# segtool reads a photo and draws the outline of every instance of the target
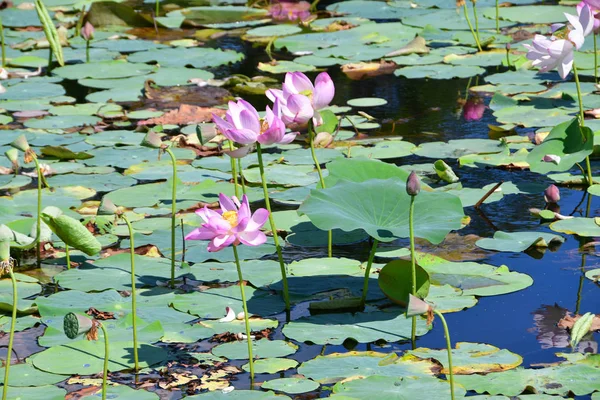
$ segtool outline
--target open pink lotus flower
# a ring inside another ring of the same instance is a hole
[[[598,19],[600,11],[600,1],[594,1],[592,0],[591,3],[597,3],[597,7],[585,1],[581,1],[577,6],[577,10],[579,15],[581,15],[581,11],[586,4],[589,8],[590,8],[591,12],[594,17],[593,24],[593,29],[594,33],[598,33],[600,29],[600,19]]]
[[[562,79],[565,79],[571,71],[573,64],[573,58],[574,44],[569,40],[552,38],[550,39],[541,35],[536,35],[531,45],[525,44],[524,47],[528,48],[527,58],[533,61],[532,65],[539,67],[540,72],[546,72],[556,67]]]
[[[299,124],[305,123],[312,118],[316,126],[320,125],[322,121],[318,111],[328,106],[335,94],[335,87],[329,75],[325,72],[320,73],[316,78],[314,85],[304,73],[300,72],[286,73],[283,85],[281,90],[277,89],[271,89],[266,92],[267,97],[272,101],[276,102],[278,100],[281,105],[282,115],[282,119],[287,125],[292,123]]]
[[[264,145],[277,144],[286,144],[293,141],[297,133],[286,133],[286,128],[284,123],[281,118],[281,108],[279,102],[275,102],[272,111],[267,105],[266,112],[266,117],[261,120],[257,111],[251,104],[241,98],[238,102],[230,101],[228,110],[225,119],[213,114],[213,121],[224,136],[230,140],[245,146],[251,145],[257,142]],[[245,152],[241,151],[237,153],[243,154]]]
[[[260,230],[266,222],[269,216],[269,212],[263,208],[258,209],[252,214],[249,206],[248,197],[244,195],[241,202],[234,196],[230,198],[221,193],[219,199],[221,210],[217,211],[205,207],[196,211],[196,214],[200,216],[204,222],[199,228],[195,229],[186,236],[184,240],[210,240],[208,247],[208,252],[217,252],[231,245],[237,245],[241,243],[250,246],[257,246],[266,242],[266,235]]]
[[[273,1],[269,7],[269,15],[275,20],[303,21],[309,18],[311,14],[309,10],[311,5],[308,1],[304,1],[276,0],[278,1]]]

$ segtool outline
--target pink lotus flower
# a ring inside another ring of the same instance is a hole
[[[596,19],[595,19],[591,9],[586,3],[580,3],[577,7],[577,11],[578,15],[576,16],[570,14],[564,13],[565,16],[569,22],[568,32],[567,37],[575,46],[578,50],[584,43],[585,39],[595,28]],[[553,34],[564,27],[564,24],[552,24],[551,29]]]
[[[536,35],[531,45],[525,44],[524,46],[528,49],[527,58],[533,61],[532,65],[540,68],[540,72],[546,72],[556,67],[562,79],[565,79],[571,71],[573,64],[573,52],[574,46],[572,42],[568,40],[554,38],[549,39],[541,35]]]
[[[268,98],[273,101],[279,100],[281,105],[283,121],[287,124],[293,123],[298,124],[306,123],[311,117],[316,127],[320,125],[322,121],[318,111],[328,106],[335,94],[335,87],[329,75],[325,72],[320,73],[315,80],[314,85],[304,73],[300,72],[295,72],[291,73],[287,73],[281,90],[277,89],[271,89],[266,92]]]
[[[597,34],[600,29],[600,19],[598,19],[598,18],[600,11],[600,1],[597,1],[598,5],[598,7],[596,7],[591,4],[587,4],[589,7],[593,16],[594,16],[593,23],[593,31]],[[577,6],[577,10],[578,14],[581,14],[581,11],[586,4],[586,0],[580,2]]]
[[[544,194],[544,198],[547,204],[548,203],[557,203],[560,199],[560,192],[558,188],[558,187],[553,184],[552,184],[545,190]]]
[[[204,222],[201,227],[194,230],[185,237],[185,240],[210,240],[208,247],[208,252],[217,252],[231,245],[237,245],[241,243],[250,246],[257,246],[266,242],[266,236],[260,229],[266,222],[269,216],[269,212],[263,208],[257,209],[253,215],[251,212],[247,196],[243,195],[241,204],[234,195],[230,198],[221,193],[219,199],[221,210],[217,211],[205,207],[196,211],[196,214],[200,216]]]
[[[82,29],[81,30],[81,35],[84,40],[88,41],[93,39],[94,37],[94,31],[95,31],[93,26],[90,22],[86,22]]]
[[[469,97],[469,98],[463,107],[463,114],[465,121],[477,121],[481,119],[487,107],[484,103],[483,99],[476,97]]]
[[[284,123],[281,118],[281,108],[278,101],[275,102],[272,111],[267,105],[266,112],[266,118],[261,120],[257,111],[251,104],[242,99],[237,102],[229,101],[229,108],[226,114],[226,120],[213,113],[213,121],[224,136],[230,140],[245,146],[251,145],[257,142],[264,145],[277,144],[286,144],[293,141],[297,133],[290,133],[286,134],[286,128]],[[239,153],[245,155],[243,150]]]
[[[311,5],[309,2],[303,1],[298,2],[286,0],[279,0],[272,3],[269,8],[269,15],[275,20],[285,20],[294,21],[298,20],[303,21],[309,18],[311,14],[309,10]]]

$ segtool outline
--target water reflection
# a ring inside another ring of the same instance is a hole
[[[537,340],[541,345],[542,349],[557,348],[561,349],[570,347],[570,333],[565,329],[558,326],[558,322],[570,312],[566,309],[556,304],[554,305],[545,305],[533,312],[534,326],[531,330],[536,333]],[[594,340],[593,333],[588,333],[575,348],[575,352],[586,353],[591,353],[596,354],[598,351],[598,343]]]

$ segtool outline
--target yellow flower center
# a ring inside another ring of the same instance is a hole
[[[224,218],[230,224],[232,228],[236,227],[238,224],[238,212],[236,211],[227,211],[222,214],[223,219]]]
[[[262,135],[265,131],[269,129],[269,125],[267,120],[265,119],[261,119],[260,123],[261,123],[260,133],[258,133]]]
[[[313,92],[310,90],[306,90],[299,93],[299,94],[303,95],[307,97],[312,101],[313,96]]]

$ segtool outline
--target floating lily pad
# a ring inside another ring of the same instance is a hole
[[[393,73],[397,76],[401,76],[410,79],[420,79],[424,78],[437,79],[441,79],[466,78],[482,74],[486,71],[482,68],[477,66],[459,66],[443,64],[435,64],[433,65],[427,65],[409,66],[398,69]]]
[[[298,367],[298,362],[294,360],[285,358],[265,358],[263,359],[259,359],[254,361],[254,369],[255,373],[259,374],[263,373],[272,374],[294,368]],[[249,364],[244,364],[242,367],[245,371],[249,371]]]
[[[129,62],[138,63],[156,62],[164,67],[183,67],[190,66],[194,68],[202,68],[215,67],[226,64],[233,63],[240,61],[244,58],[244,54],[233,51],[209,48],[193,47],[195,48],[175,48],[155,49],[131,54],[128,58]]]
[[[295,353],[298,347],[291,343],[280,340],[275,340],[261,339],[263,340],[253,341],[253,356],[256,358],[263,358],[284,357]],[[246,342],[241,341],[227,343],[221,344],[213,348],[212,351],[213,355],[227,358],[231,360],[244,359],[248,359],[248,347]]]
[[[53,73],[67,79],[98,78],[106,79],[113,78],[121,78],[144,75],[154,70],[155,67],[144,64],[136,64],[121,60],[101,62],[91,64],[79,64],[69,65],[54,69]]]
[[[297,394],[309,392],[313,391],[319,388],[319,383],[313,381],[308,379],[296,378],[281,378],[264,382],[261,388],[269,389],[290,394]]]
[[[426,400],[436,398],[450,398],[450,386],[448,382],[431,377],[412,377],[408,376],[404,377],[382,376],[374,375],[376,376],[360,377],[354,380],[338,382],[333,388],[333,395],[329,398],[340,399],[395,398],[400,399],[404,398],[414,400]],[[466,392],[463,387],[457,386],[454,390],[454,395],[458,398],[462,398]]]
[[[67,394],[67,390],[54,386],[46,385],[48,386],[28,387],[13,387],[9,386],[7,392],[7,400],[21,400],[25,399],[30,400],[63,400]],[[2,386],[0,389],[0,393],[4,395],[4,390],[6,390],[6,386]]]
[[[387,104],[387,100],[381,98],[373,97],[366,97],[362,98],[355,98],[347,101],[347,105],[358,108],[371,107],[381,106]]]
[[[576,14],[575,10],[571,7],[554,5],[537,5],[533,6],[528,6],[510,7],[504,8],[500,13],[501,20],[521,23],[540,24],[546,24],[556,22],[564,22],[566,19],[563,13]],[[495,20],[496,16],[494,9],[490,8],[483,11],[483,15],[487,18]]]
[[[485,139],[459,139],[455,140],[451,140],[447,143],[443,142],[434,142],[421,144],[413,151],[417,156],[440,159],[441,158],[458,158],[468,154],[489,153],[499,153],[503,151],[505,147],[500,141]]]
[[[147,400],[158,400],[159,396],[152,392],[141,389],[137,389],[137,390],[125,385],[120,385],[116,386],[108,385],[106,391],[106,399],[115,399],[128,400],[132,399]],[[95,393],[83,396],[81,399],[85,399],[92,400],[102,396],[102,389],[98,387],[98,389]]]
[[[307,72],[316,70],[315,66],[295,62],[291,61],[287,61],[283,60],[270,63],[259,63],[258,69],[262,71],[267,72],[274,74],[281,74],[291,72]]]
[[[489,250],[513,252],[519,252],[524,251],[532,246],[541,247],[546,247],[552,242],[564,242],[564,238],[560,236],[541,232],[509,232],[496,231],[494,235],[493,239],[487,238],[481,239],[476,242],[476,245],[482,248]]]
[[[561,220],[554,222],[549,227],[554,231],[569,234],[574,234],[585,237],[591,237],[600,236],[600,227],[594,218],[586,218],[576,217],[571,219]]]
[[[28,363],[23,363],[19,364],[11,365],[10,372],[10,379],[9,381],[11,389],[9,389],[9,395],[13,392],[17,391],[16,387],[36,387],[56,384],[68,378],[68,376],[49,373],[37,369]],[[0,368],[0,372],[4,374],[4,368]]]

